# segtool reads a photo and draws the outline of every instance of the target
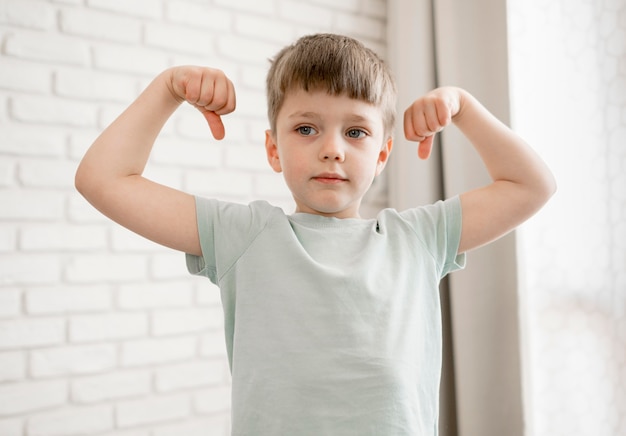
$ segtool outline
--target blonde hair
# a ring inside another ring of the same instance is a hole
[[[287,92],[297,89],[307,91],[323,90],[332,95],[343,95],[375,105],[381,109],[386,137],[391,137],[396,115],[396,90],[393,78],[386,64],[375,52],[353,38],[332,34],[315,34],[302,37],[293,44],[282,49],[271,62],[267,78],[268,117],[272,131],[276,130],[276,119],[285,98]]]

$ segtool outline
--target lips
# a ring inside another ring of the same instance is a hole
[[[314,180],[321,183],[330,184],[335,184],[347,181],[348,179],[345,177],[339,174],[335,173],[322,173],[313,177],[313,181]]]

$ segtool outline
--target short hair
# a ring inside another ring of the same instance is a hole
[[[281,108],[287,92],[299,89],[306,91],[325,90],[331,95],[343,95],[375,105],[381,109],[383,116],[383,124],[386,137],[392,136],[396,113],[396,89],[394,80],[387,65],[375,52],[356,40],[346,36],[324,33],[301,37],[293,44],[282,49],[271,62],[266,82],[267,90],[268,116],[271,129],[275,132],[277,115]]]

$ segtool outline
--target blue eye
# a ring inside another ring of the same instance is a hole
[[[365,136],[366,134],[366,132],[360,129],[351,129],[347,131],[347,136],[352,139],[359,139]]]
[[[304,136],[309,136],[314,134],[318,132],[313,128],[310,126],[301,126],[296,129],[298,132],[299,133]]]

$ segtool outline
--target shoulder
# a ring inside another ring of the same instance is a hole
[[[252,222],[262,222],[272,216],[277,217],[285,215],[281,208],[272,205],[266,201],[254,201],[248,204],[237,203],[196,196],[195,198],[198,217],[201,219],[210,219],[217,225],[239,225],[243,222],[247,221]]]
[[[423,231],[434,231],[438,229],[442,230],[448,227],[460,229],[462,214],[460,198],[457,196],[445,200],[441,200],[434,203],[400,211],[393,209],[385,209],[378,214],[377,219],[382,225],[401,226],[408,226],[414,231],[421,233]]]

